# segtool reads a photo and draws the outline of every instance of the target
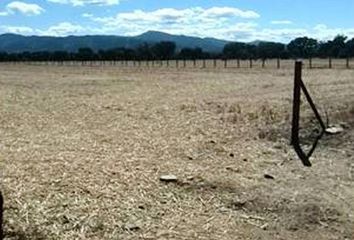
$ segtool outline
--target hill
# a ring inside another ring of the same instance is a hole
[[[80,48],[87,47],[92,49],[95,51],[122,47],[129,48],[135,48],[145,42],[151,44],[162,41],[172,41],[176,43],[178,49],[186,47],[194,48],[195,47],[199,47],[208,52],[221,52],[227,41],[210,38],[202,38],[179,35],[174,35],[161,32],[149,31],[145,33],[137,36],[130,37],[120,36],[99,35],[83,36],[51,37],[49,36],[24,36],[16,34],[4,34],[0,35],[0,51],[11,53],[29,51],[27,52],[50,51],[64,51],[75,52]]]
[[[149,31],[145,33],[134,38],[147,42],[171,41],[175,42],[177,46],[178,50],[179,49],[187,47],[192,48],[199,47],[203,49],[204,51],[209,52],[221,52],[226,44],[228,43],[228,41],[216,39],[214,38],[204,38],[194,37],[182,35],[174,35],[161,32],[153,31]]]

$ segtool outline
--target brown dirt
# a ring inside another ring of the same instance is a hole
[[[346,127],[344,134],[323,139],[312,159],[313,168],[304,168],[289,145],[289,135],[293,78],[291,69],[190,69],[95,67],[70,67],[52,66],[0,65],[0,155],[2,174],[2,188],[5,198],[5,239],[302,239],[354,239],[354,133],[353,129],[354,103],[354,70],[304,70],[304,80],[323,114],[326,109],[332,123],[343,123]],[[179,180],[173,184],[158,181],[161,174],[175,174]],[[309,111],[304,108],[303,119],[311,120]]]

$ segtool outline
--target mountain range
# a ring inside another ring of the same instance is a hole
[[[8,33],[0,35],[0,52],[17,53],[19,52],[60,51],[76,52],[80,48],[90,48],[96,51],[123,47],[126,48],[135,48],[144,43],[152,44],[163,41],[171,41],[175,42],[178,50],[186,47],[191,48],[199,47],[203,49],[203,51],[210,52],[221,52],[228,41],[211,38],[203,38],[180,35],[175,35],[154,31],[149,31],[137,36],[128,37],[124,36],[101,35],[79,36],[56,37],[44,36],[26,36]]]

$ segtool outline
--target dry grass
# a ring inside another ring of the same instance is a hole
[[[354,138],[350,119],[354,98],[353,70],[319,70],[305,71],[304,77],[317,102],[328,110],[333,121],[344,121],[348,123],[347,134],[326,141],[314,156],[314,168],[303,169],[287,142],[292,94],[292,69],[271,70],[251,69],[162,69],[98,67],[22,66],[0,65],[0,155],[3,172],[2,187],[5,197],[5,239],[354,239],[354,182],[348,169],[354,162],[352,142]],[[161,174],[175,174],[179,180],[175,183],[164,184],[158,180]],[[271,174],[275,179],[265,179],[264,174]]]

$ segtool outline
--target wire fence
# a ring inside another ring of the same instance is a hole
[[[255,68],[276,69],[293,68],[296,59],[220,59],[199,59],[193,60],[175,59],[173,60],[124,60],[102,61],[29,61],[1,62],[0,64],[24,65],[55,66],[86,66],[91,67],[110,66],[123,67],[156,68],[203,68],[207,69],[218,68]],[[302,59],[304,68],[313,69],[354,69],[354,59],[346,58],[348,59],[331,59],[333,58],[321,59],[318,58],[314,59]]]

